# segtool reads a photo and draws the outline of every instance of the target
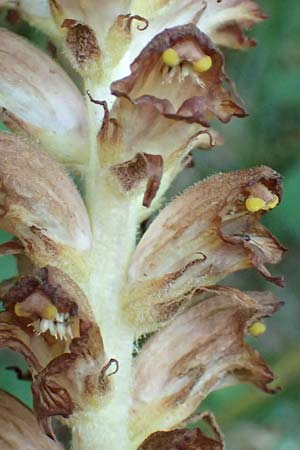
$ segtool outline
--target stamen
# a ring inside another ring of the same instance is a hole
[[[267,202],[266,207],[266,209],[272,209],[276,207],[278,205],[279,201],[279,198],[275,193],[274,196],[273,200]]]
[[[58,313],[57,308],[52,304],[48,306],[42,311],[42,315],[43,319],[54,320]]]
[[[260,322],[255,322],[249,327],[249,331],[251,335],[256,337],[261,335],[265,333],[266,329],[266,325],[264,323]]]
[[[22,303],[16,303],[14,309],[15,313],[17,317],[23,317],[27,318],[31,316],[31,311],[25,310],[22,305]]]
[[[208,71],[212,66],[212,58],[209,56],[207,55],[193,62],[193,68],[195,71],[200,73]]]
[[[248,197],[245,202],[246,209],[250,212],[256,212],[262,209],[265,209],[266,204],[264,200],[262,198],[256,197]]]
[[[173,48],[169,48],[162,53],[162,60],[164,63],[165,64],[171,67],[177,66],[180,62],[180,59],[178,53]]]

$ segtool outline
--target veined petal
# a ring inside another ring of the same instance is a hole
[[[18,450],[22,448],[29,450],[63,450],[62,445],[43,434],[35,417],[29,408],[24,405],[18,400],[6,392],[0,390],[0,445],[2,450]]]
[[[232,116],[245,117],[245,111],[234,102],[233,95],[222,85],[227,79],[223,69],[223,56],[213,45],[207,36],[198,30],[193,24],[167,29],[156,36],[145,48],[131,65],[131,74],[127,77],[112,83],[111,88],[113,94],[119,97],[126,97],[135,102],[139,102],[156,104],[157,107],[166,117],[201,123],[204,127],[208,125],[208,118],[213,115],[223,122],[228,122]],[[164,52],[172,52],[170,59]]]
[[[82,200],[72,180],[55,161],[35,147],[22,142],[16,137],[7,133],[0,133],[0,159],[1,205],[0,226],[18,237],[25,249],[25,253],[38,265],[48,264],[52,261],[53,265],[64,266],[70,270],[77,268],[83,274],[87,272],[84,268],[84,252],[91,247],[91,233],[88,215]],[[68,252],[68,258],[65,257]]]
[[[176,429],[171,431],[162,431],[153,433],[139,446],[137,450],[178,450],[216,450],[223,450],[224,448],[222,442],[209,438],[202,433],[200,429]]]
[[[171,26],[183,25],[187,23],[194,23],[204,32],[218,45],[235,48],[235,49],[246,48],[255,44],[255,41],[247,37],[244,32],[255,24],[265,19],[265,15],[255,1],[251,0],[184,0],[179,2],[178,0],[158,0],[150,3],[144,0],[134,0],[132,3],[132,13],[141,15],[149,19],[149,26],[146,32],[139,37],[143,40],[144,46],[146,37],[149,39],[162,29]]]
[[[207,5],[203,10],[198,22],[198,26],[218,45],[239,49],[249,47],[255,45],[255,41],[249,38],[244,34],[243,30],[251,28],[255,24],[263,20],[267,17],[254,0],[223,0],[220,2],[213,0],[209,0],[205,2]]]
[[[133,407],[132,405],[131,425],[134,442],[141,442],[144,437],[158,429],[170,430],[176,427],[188,418],[210,392],[238,382],[250,382],[266,392],[275,392],[267,386],[273,379],[273,374],[258,353],[245,343],[244,337],[251,325],[261,318],[271,316],[281,305],[268,293],[247,293],[252,299],[254,308],[250,308],[233,299],[230,288],[224,288],[224,293],[208,298],[174,319],[164,328],[150,338],[142,348],[134,363]]]
[[[105,357],[101,335],[85,296],[78,286],[64,273],[52,267],[47,267],[33,271],[33,274],[2,284],[0,293],[6,311],[0,313],[0,345],[22,353],[28,363],[33,379],[32,387],[35,411],[46,432],[51,436],[51,429],[48,418],[55,415],[69,416],[76,410],[83,408],[86,403],[90,402],[94,395],[104,395],[108,386],[106,372],[108,365]]]
[[[263,167],[216,175],[189,189],[170,203],[158,216],[150,226],[139,243],[133,256],[129,270],[129,286],[124,306],[128,319],[136,323],[143,333],[150,325],[154,327],[158,322],[166,320],[189,301],[190,295],[195,289],[214,284],[231,273],[254,266],[268,279],[282,286],[282,277],[272,277],[265,267],[266,263],[278,263],[286,249],[259,223],[260,217],[279,202],[281,195],[281,180],[279,175],[268,167]],[[256,212],[250,211],[249,198],[261,204]]]
[[[87,130],[85,105],[78,89],[64,71],[48,56],[23,38],[2,28],[0,32],[0,105],[2,109],[2,119],[11,129],[31,134],[47,150],[61,162],[69,162],[82,163],[88,158],[85,150]]]

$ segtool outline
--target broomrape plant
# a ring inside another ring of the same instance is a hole
[[[2,121],[15,133],[0,133],[0,227],[16,237],[1,246],[1,254],[17,255],[20,276],[2,283],[0,291],[5,311],[0,313],[0,346],[22,353],[31,373],[35,416],[17,400],[4,392],[0,394],[0,440],[2,449],[62,449],[51,428],[51,418],[56,417],[72,429],[72,449],[77,450],[219,450],[224,448],[222,435],[211,413],[193,414],[201,402],[211,391],[239,382],[249,382],[268,393],[276,390],[269,386],[274,375],[259,354],[245,342],[245,334],[260,335],[265,327],[261,319],[274,313],[281,305],[271,294],[264,292],[243,292],[216,284],[233,272],[254,267],[267,279],[281,286],[282,278],[272,276],[265,265],[280,262],[285,249],[260,222],[260,218],[279,203],[281,198],[281,177],[269,167],[259,167],[216,175],[195,185],[173,200],[161,211],[136,244],[141,224],[158,209],[167,190],[179,172],[189,164],[192,149],[210,149],[221,142],[221,136],[210,127],[213,119],[226,123],[234,116],[243,118],[246,114],[224,69],[224,57],[218,46],[245,49],[255,44],[243,32],[266,17],[253,0],[19,0],[1,0],[0,6],[14,9],[21,18],[44,32],[56,50],[57,60],[52,59],[25,39],[4,29],[0,29],[0,101]],[[208,423],[213,431],[209,436],[199,429],[184,429],[185,424],[201,419]],[[71,170],[83,180],[83,199],[69,175]],[[133,358],[134,342],[147,333],[152,334]],[[77,86],[63,68],[76,75]]]

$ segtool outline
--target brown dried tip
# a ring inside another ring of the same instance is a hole
[[[132,21],[138,21],[137,29],[142,31],[147,25],[147,20],[136,15],[132,16],[129,12],[130,9],[129,0],[114,0],[114,2],[105,2],[101,1],[101,6],[98,0],[91,0],[85,2],[62,0],[51,0],[50,3],[52,14],[65,45],[66,53],[75,69],[79,70],[82,76],[100,79],[104,71],[109,72],[120,60],[130,44],[131,39]]]
[[[0,217],[0,227],[17,236],[24,247],[26,254],[38,265],[49,263],[63,267],[69,264],[65,253],[74,254],[72,264],[80,266],[84,274],[82,259],[83,252],[89,249],[91,245],[91,233],[88,215],[82,200],[73,182],[57,163],[39,149],[20,140],[16,136],[5,133],[0,133],[0,186],[1,194]]]
[[[64,273],[52,267],[47,267],[35,271],[30,275],[1,284],[0,293],[6,311],[0,312],[0,347],[9,348],[22,354],[27,362],[33,377],[32,387],[35,412],[48,435],[52,435],[49,417],[56,415],[68,416],[72,414],[74,409],[78,410],[84,407],[94,395],[104,395],[108,385],[108,380],[106,372],[103,368],[107,365],[101,335],[88,304],[87,300],[80,288]]]
[[[149,103],[155,106],[161,114],[169,118],[186,120],[188,122],[197,122],[207,128],[209,117],[214,116],[223,122],[228,122],[232,116],[245,117],[245,111],[235,103],[233,95],[221,85],[227,80],[223,67],[223,57],[221,53],[204,33],[200,32],[194,24],[167,29],[153,38],[131,65],[131,74],[127,77],[112,83],[111,88],[112,93],[119,97],[125,97],[136,103]]]
[[[39,450],[63,450],[62,445],[43,434],[35,417],[29,408],[24,405],[18,400],[6,392],[0,390],[0,446],[2,450],[18,450],[22,449]]]
[[[94,63],[99,61],[101,57],[101,52],[99,47],[97,41],[95,33],[87,24],[79,22],[75,20],[71,19],[65,19],[61,26],[68,29],[66,39],[66,43],[67,47],[70,51],[73,56],[75,64],[79,67],[80,71],[84,72],[90,70],[90,66]]]
[[[117,179],[121,187],[124,192],[129,192],[139,187],[142,182],[145,190],[143,200],[143,206],[148,207],[151,205],[152,201],[155,197],[160,185],[160,181],[163,173],[163,158],[159,155],[153,155],[145,153],[138,153],[133,159],[120,164],[116,165],[111,168],[111,172]]]
[[[148,340],[139,353],[134,362],[133,402],[132,406],[131,425],[134,442],[140,442],[148,435],[158,429],[168,430],[177,427],[189,417],[210,392],[229,385],[241,382],[251,383],[266,392],[276,392],[267,385],[273,381],[273,374],[260,355],[243,340],[250,326],[262,318],[275,313],[281,304],[271,294],[255,292],[247,293],[253,304],[252,309],[236,300],[236,292],[224,287],[223,291],[208,298],[177,317]]]
[[[132,259],[128,274],[129,285],[127,296],[124,303],[124,310],[129,320],[143,332],[166,320],[187,303],[192,293],[197,289],[212,285],[233,272],[255,266],[265,278],[281,286],[283,282],[282,277],[273,277],[264,265],[280,262],[285,249],[259,221],[262,215],[277,205],[281,197],[281,177],[268,167],[260,167],[235,172],[216,175],[189,189],[170,203],[152,223],[138,245]]]

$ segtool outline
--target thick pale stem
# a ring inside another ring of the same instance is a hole
[[[108,184],[107,174],[100,168],[96,144],[92,142],[91,157],[86,189],[87,203],[91,220],[93,235],[93,248],[91,256],[92,271],[89,280],[83,287],[88,297],[103,338],[107,360],[113,358],[117,360],[119,365],[119,371],[110,377],[111,389],[103,398],[95,399],[95,404],[89,406],[74,420],[73,437],[73,450],[130,450],[128,431],[128,413],[130,405],[131,373],[133,331],[122,319],[120,308],[120,303],[130,257],[135,246],[138,208],[136,201],[117,194]],[[91,130],[96,137],[95,130]]]

